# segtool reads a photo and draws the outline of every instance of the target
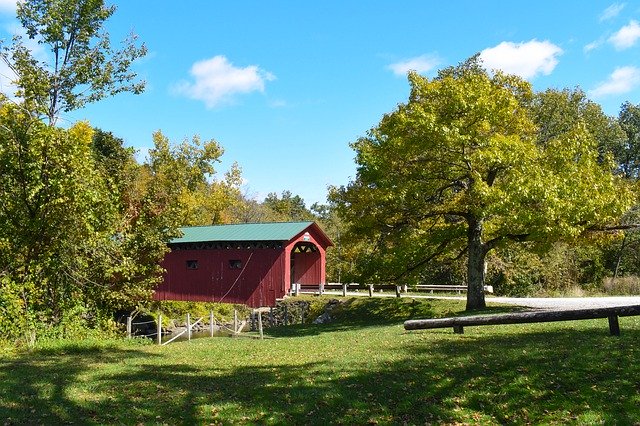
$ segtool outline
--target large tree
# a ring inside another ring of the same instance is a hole
[[[531,113],[534,95],[529,84],[515,76],[486,72],[476,55],[459,66],[444,69],[432,80],[410,72],[411,91],[408,102],[383,117],[379,125],[352,145],[356,152],[357,177],[345,187],[333,189],[332,195],[356,240],[368,242],[367,265],[362,278],[408,280],[419,276],[419,272],[434,259],[467,257],[467,310],[485,307],[484,293],[485,257],[489,251],[509,241],[547,241],[578,236],[584,232],[615,221],[631,204],[631,194],[614,174],[614,164],[610,156],[599,154],[597,141],[583,120],[577,120],[565,129],[548,135],[544,143],[538,143],[540,127],[536,126]]]
[[[23,37],[17,34],[9,44],[2,44],[1,58],[15,73],[14,83],[18,90],[17,95],[24,100],[30,111],[46,117],[51,125],[55,124],[60,113],[74,110],[87,104],[121,92],[141,93],[145,86],[144,81],[136,81],[136,74],[131,71],[132,62],[146,54],[145,46],[136,46],[136,35],[130,35],[123,43],[122,48],[115,50],[111,47],[109,36],[104,27],[106,22],[115,11],[115,6],[106,6],[104,0],[29,0],[18,2],[17,16],[28,37],[44,47],[44,55],[38,57],[23,41]]]

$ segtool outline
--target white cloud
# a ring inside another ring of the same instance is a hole
[[[15,13],[16,9],[16,0],[0,0],[0,13],[8,12]]]
[[[611,19],[619,15],[619,14],[624,8],[626,4],[624,3],[614,3],[604,10],[600,16],[599,20],[602,22],[603,21]]]
[[[612,43],[617,50],[623,50],[632,47],[640,37],[640,26],[637,21],[631,20],[628,25],[623,27],[609,38],[608,41]]]
[[[193,78],[193,82],[182,82],[175,87],[176,92],[185,95],[190,98],[203,101],[209,109],[232,100],[235,95],[251,93],[256,91],[263,92],[266,81],[274,80],[276,76],[262,70],[257,66],[253,65],[242,68],[235,67],[225,56],[219,55],[212,58],[194,63],[190,71]]]
[[[15,99],[15,93],[17,88],[13,82],[16,78],[15,74],[3,60],[0,60],[0,92],[2,93],[11,99]]]
[[[483,50],[480,54],[481,59],[488,69],[498,69],[509,74],[514,74],[526,79],[532,78],[540,74],[549,75],[558,63],[558,56],[562,54],[563,50],[559,47],[548,41],[538,41],[534,39],[528,42],[519,43],[507,42],[503,42],[494,47]]]
[[[412,58],[388,65],[388,69],[392,70],[395,75],[404,76],[410,71],[414,71],[418,73],[424,73],[430,71],[440,64],[441,60],[437,57],[432,55],[423,55]]]
[[[596,98],[610,95],[628,93],[640,84],[640,69],[632,66],[616,68],[607,80],[597,85],[595,89],[591,90],[589,93],[592,97]]]

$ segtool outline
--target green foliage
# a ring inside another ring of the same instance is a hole
[[[18,289],[22,302],[22,314],[29,321],[35,321],[34,311],[55,323],[61,322],[64,311],[82,303],[86,288],[92,253],[108,243],[114,210],[109,200],[106,187],[95,169],[90,149],[91,129],[84,123],[80,123],[67,130],[50,127],[24,113],[20,108],[5,103],[0,110],[1,137],[0,152],[0,205],[0,272]]]
[[[154,149],[150,150],[148,170],[152,184],[152,196],[157,200],[158,206],[175,215],[177,223],[181,226],[227,223],[231,221],[228,212],[231,205],[237,202],[242,179],[240,170],[236,163],[225,175],[224,179],[214,180],[216,172],[214,164],[219,162],[224,150],[215,140],[203,141],[195,135],[191,141],[186,140],[175,146],[160,132],[155,132],[154,137]]]
[[[16,75],[14,83],[18,89],[17,95],[22,98],[30,111],[44,116],[54,125],[61,112],[68,112],[121,92],[141,93],[145,86],[144,82],[135,82],[136,75],[131,69],[133,62],[147,53],[144,46],[136,46],[136,37],[132,34],[119,50],[112,49],[108,33],[104,29],[105,22],[115,13],[115,6],[105,6],[103,0],[30,0],[17,3],[17,18],[26,31],[28,37],[48,49],[45,61],[36,57],[24,44],[21,36],[15,36],[11,44],[2,44],[2,59]]]
[[[280,197],[275,193],[269,193],[263,202],[263,206],[267,207],[273,213],[273,221],[285,222],[296,221],[311,221],[316,219],[312,212],[308,210],[303,199],[299,195],[294,195],[289,191],[284,190]]]
[[[141,311],[149,314],[155,317],[158,313],[163,315],[164,319],[183,320],[188,312],[193,317],[201,317],[205,318],[205,322],[208,322],[209,315],[212,310],[217,321],[231,321],[234,317],[234,309],[238,312],[239,318],[245,318],[250,314],[250,309],[245,305],[236,305],[220,303],[197,302],[179,301],[152,301],[141,307]]]

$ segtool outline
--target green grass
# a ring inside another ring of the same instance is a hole
[[[466,328],[464,335],[454,335],[450,329],[406,332],[401,325],[404,319],[460,313],[464,307],[462,301],[411,301],[407,299],[351,299],[339,309],[337,322],[325,325],[300,325],[269,330],[269,339],[218,338],[179,343],[162,347],[115,341],[60,343],[27,353],[5,354],[0,360],[0,424],[226,424],[610,424],[633,425],[640,421],[640,317],[620,318],[622,337],[610,337],[606,320]]]

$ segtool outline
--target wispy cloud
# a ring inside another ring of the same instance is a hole
[[[193,79],[189,82],[183,81],[174,87],[175,91],[192,99],[203,101],[208,108],[213,108],[222,104],[232,101],[236,95],[254,92],[264,92],[265,82],[275,80],[274,75],[261,69],[254,64],[243,68],[234,66],[225,56],[219,55],[212,58],[197,62],[192,65],[190,72]]]
[[[281,99],[276,99],[269,102],[269,106],[272,108],[283,108],[288,106],[288,104],[285,100]]]
[[[51,57],[44,47],[44,45],[40,44],[35,40],[27,37],[25,29],[16,22],[4,26],[3,30],[14,36],[21,36],[23,45],[29,50],[31,54],[36,60],[47,63]],[[16,99],[15,95],[17,88],[16,84],[17,76],[13,70],[6,64],[4,60],[0,60],[0,92],[12,99]],[[4,5],[10,2],[0,0],[0,5]],[[14,10],[15,12],[15,2],[13,2]],[[3,8],[0,6],[0,12]]]
[[[603,40],[601,39],[594,41],[584,46],[583,50],[586,54],[587,53],[598,48],[603,44]]]
[[[507,42],[503,42],[494,47],[483,50],[479,55],[488,69],[498,69],[510,74],[514,74],[526,79],[532,78],[540,74],[549,75],[558,64],[558,57],[564,52],[561,48],[554,44],[548,41],[538,41],[534,39],[528,42],[519,43]]]
[[[628,25],[623,27],[609,38],[608,41],[612,43],[617,50],[623,50],[632,47],[637,41],[640,37],[640,26],[637,21],[631,20]]]
[[[620,13],[624,8],[626,4],[624,3],[614,3],[604,10],[601,14],[599,18],[600,22],[605,21],[614,18],[620,14]]]
[[[391,70],[396,76],[405,76],[410,71],[415,71],[419,73],[425,73],[430,71],[439,65],[440,65],[441,61],[436,55],[425,55],[427,54],[411,58],[388,65],[387,68]]]
[[[590,96],[597,98],[609,95],[622,94],[629,92],[640,85],[640,69],[632,66],[622,67],[616,68],[606,81],[602,82],[589,92]]]

